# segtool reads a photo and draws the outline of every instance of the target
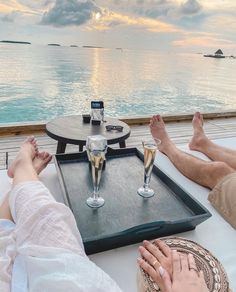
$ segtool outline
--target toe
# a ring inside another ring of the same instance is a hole
[[[39,158],[43,160],[44,158],[44,156],[45,152],[40,152],[37,154],[38,158]]]
[[[47,159],[47,160],[49,163],[52,159],[52,155],[49,154],[49,155]]]
[[[52,155],[48,154],[48,155],[44,160],[44,164],[46,165],[51,161],[52,157]]]
[[[47,159],[50,155],[48,152],[44,152],[44,159]]]
[[[155,121],[158,122],[159,120],[159,115],[156,115],[155,117]]]
[[[35,137],[34,136],[30,136],[28,137],[27,137],[26,141],[32,143],[35,139]]]
[[[159,121],[164,124],[163,118],[159,115]]]

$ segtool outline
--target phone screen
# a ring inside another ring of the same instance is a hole
[[[103,101],[91,101],[91,108],[94,109],[100,109],[104,108],[104,104]]]

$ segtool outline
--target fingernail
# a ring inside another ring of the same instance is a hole
[[[163,276],[165,271],[164,270],[162,266],[159,267],[159,271],[161,278]]]
[[[139,264],[141,264],[142,263],[142,259],[141,258],[137,258],[138,265]]]

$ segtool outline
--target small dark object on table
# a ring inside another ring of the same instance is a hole
[[[115,126],[117,125],[107,125],[106,128],[107,131],[110,131],[115,130],[119,132],[122,132],[123,131],[123,127],[119,125]]]
[[[101,123],[101,121],[99,120],[92,120],[92,125],[100,125]]]
[[[81,115],[83,116],[83,122],[86,123],[90,123],[91,117],[91,115],[89,114],[85,114]]]

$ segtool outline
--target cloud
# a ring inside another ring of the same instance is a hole
[[[198,13],[201,11],[202,7],[198,0],[185,0],[183,3],[183,0],[179,1],[175,0],[128,0],[124,1],[118,0],[110,1],[109,6],[112,9],[122,11],[130,12],[130,13],[146,17],[155,18],[153,19],[160,18],[166,18],[164,17],[172,18],[170,17],[180,18],[183,16],[188,15],[190,16]],[[106,6],[107,2],[106,0],[97,0],[98,3],[103,6]]]
[[[172,42],[173,45],[178,47],[187,48],[221,48],[219,47],[228,48],[236,48],[236,44],[233,42],[229,40],[215,37],[207,36],[203,36],[198,36],[186,37],[182,39]]]
[[[107,30],[116,27],[129,27],[136,30],[140,30],[158,33],[176,33],[180,30],[173,25],[156,19],[146,18],[148,17],[134,16],[115,12],[103,9],[101,13],[101,17],[97,21],[95,17],[86,28],[90,30]]]
[[[18,11],[13,11],[10,13],[4,14],[1,16],[0,14],[0,20],[4,22],[8,22],[13,23],[17,17],[18,17],[22,14]]]
[[[26,0],[18,0],[18,3],[24,6],[28,7],[32,9],[39,9],[46,8],[51,5],[56,1],[52,0],[42,0],[38,1]]]
[[[186,2],[181,5],[181,10],[184,15],[190,15],[195,14],[201,11],[202,7],[197,0],[187,0]]]
[[[0,16],[0,20],[4,22],[14,22],[14,18],[11,12],[10,14],[6,14],[2,16]]]
[[[56,0],[55,4],[48,12],[44,13],[43,17],[40,24],[51,25],[56,27],[71,26],[78,26],[84,24],[92,18],[95,13],[101,13],[101,9],[96,5],[94,1],[90,0],[85,1],[77,0]]]

